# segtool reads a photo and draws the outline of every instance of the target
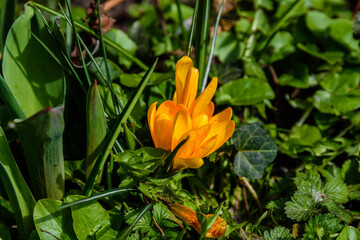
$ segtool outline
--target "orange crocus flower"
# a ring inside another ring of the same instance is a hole
[[[169,203],[168,206],[170,210],[173,214],[187,225],[191,226],[192,227],[199,233],[201,233],[201,225],[198,220],[196,213],[193,209],[187,207],[181,204],[175,203]],[[225,233],[227,226],[227,224],[225,220],[218,216],[213,224],[206,234],[205,238],[219,238]],[[213,216],[213,214],[208,214],[206,215],[202,214],[206,217],[209,218]]]
[[[196,98],[197,93],[199,73],[197,69],[193,67],[193,63],[190,58],[185,56],[177,62],[175,75],[176,85],[176,91],[172,101],[168,100],[162,103],[157,110],[156,106],[157,102],[155,102],[150,106],[147,116],[150,130],[155,147],[173,151],[182,140],[189,138],[179,150],[172,162],[172,170],[175,171],[187,168],[200,168],[203,164],[203,158],[214,152],[228,140],[234,131],[235,125],[234,121],[230,120],[232,115],[232,110],[230,107],[219,113],[213,116],[214,110],[214,104],[211,100],[215,93],[217,86],[217,77],[213,78],[204,91]]]

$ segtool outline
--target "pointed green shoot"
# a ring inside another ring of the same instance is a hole
[[[100,153],[105,140],[106,135],[107,131],[106,124],[106,118],[104,113],[104,109],[101,97],[98,89],[96,79],[95,82],[91,85],[87,94],[86,107],[86,129],[87,137],[86,160],[86,179],[88,178],[95,163],[97,157]],[[101,182],[102,171],[101,170],[97,183]]]

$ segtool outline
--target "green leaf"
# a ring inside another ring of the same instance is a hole
[[[115,155],[114,160],[119,163],[122,168],[136,180],[143,180],[145,176],[146,176],[155,170],[158,166],[164,162],[169,152],[160,148],[143,147],[133,151],[129,150]]]
[[[360,239],[360,234],[359,230],[358,230],[352,226],[346,226],[341,232],[337,239],[338,240],[351,240]]]
[[[10,232],[7,226],[2,222],[0,222],[0,235],[2,240],[11,240],[11,237]]]
[[[172,217],[174,216],[166,206],[161,202],[157,202],[153,207],[152,213],[155,220],[161,227],[168,228],[173,228],[177,226],[177,224],[169,217],[172,216]]]
[[[292,198],[290,199],[292,200],[285,203],[286,207],[285,206],[285,211],[287,215],[290,219],[294,219],[298,221],[305,220],[314,215],[317,213],[317,202],[315,198],[314,198],[309,194],[308,193],[296,192]]]
[[[284,74],[279,77],[279,81],[280,85],[285,85],[294,87],[299,88],[308,88],[308,87],[316,85],[317,83],[314,79],[309,76],[309,72],[308,65],[307,65],[303,63],[298,63],[293,66],[289,72]]]
[[[64,122],[63,115],[64,107],[62,106],[55,108],[47,108],[39,112],[26,120],[16,122],[17,127],[24,151],[28,170],[29,171],[32,188],[37,198],[43,198],[62,199],[65,189],[64,161],[63,152],[63,141],[62,137],[64,129]]]
[[[223,31],[217,36],[217,40],[215,44],[214,52],[214,56],[218,57],[220,61],[224,63],[233,62],[241,57],[243,52],[245,48],[245,46],[243,42],[239,42],[233,34],[227,31]]]
[[[337,178],[332,178],[327,181],[325,185],[325,192],[327,196],[328,197],[332,199],[336,202],[340,203],[344,203],[348,202],[349,193],[348,189],[346,185],[341,179]]]
[[[17,5],[18,0],[2,0],[0,8],[1,6],[0,33],[0,52],[2,53],[4,48],[4,44],[6,39],[6,37],[11,26],[15,20],[15,17]]]
[[[34,228],[34,224],[32,218],[32,212],[35,205],[35,200],[18,168],[18,167],[12,154],[6,138],[4,132],[0,126],[0,176],[1,182],[3,186],[10,201],[12,209],[14,213],[16,222],[19,229],[19,235],[21,239],[29,239],[31,232]]]
[[[277,152],[277,147],[275,143],[271,137],[267,133],[264,128],[263,124],[258,122],[258,123],[247,124],[236,130],[233,136],[235,146],[238,151],[235,157],[234,167],[235,175],[247,177],[253,179],[260,179],[262,176],[265,168],[275,159]]]
[[[333,19],[330,24],[330,30],[329,35],[337,42],[346,47],[351,51],[357,52],[358,54],[360,50],[359,45],[359,41],[354,39],[353,35],[352,22],[351,20],[340,18],[336,18],[338,19]]]
[[[84,239],[84,240],[92,237],[98,239],[106,233],[108,232],[111,226],[109,215],[107,211],[97,202],[88,202],[71,206],[71,212],[73,220],[73,227],[76,234],[77,238],[81,240]],[[79,200],[85,198],[85,196],[75,195],[71,195],[66,198],[66,202],[70,203],[71,202]]]
[[[121,48],[126,49],[128,53],[135,55],[136,49],[137,51],[137,46],[136,44],[126,33],[119,29],[112,28],[110,31],[105,34],[105,37],[110,40],[114,42],[121,43]],[[118,56],[118,60],[120,64],[124,65],[126,68],[130,68],[132,64],[132,60],[120,52],[119,52],[114,48],[108,45],[106,47],[110,53],[114,56]]]
[[[26,6],[24,15],[17,19],[10,30],[5,44],[2,67],[5,80],[26,116],[30,116],[42,109],[46,107],[54,107],[64,103],[64,99],[65,83],[63,70],[53,58],[32,35],[31,31],[40,39],[55,53],[57,49],[44,24],[39,18],[41,16],[35,15],[32,7]]]
[[[290,230],[284,227],[280,226],[270,230],[270,233],[269,231],[265,231],[264,234],[264,240],[289,240],[293,239],[292,234],[291,236]]]
[[[299,49],[310,55],[314,57],[325,61],[329,64],[331,65],[335,65],[337,63],[341,63],[342,60],[343,62],[344,52],[340,51],[333,51],[319,52],[319,50],[316,44],[307,44],[305,45],[301,43],[298,43],[297,46]]]
[[[221,105],[224,104],[229,104],[237,106],[252,105],[267,99],[274,99],[275,95],[270,85],[266,81],[256,78],[244,78],[240,79],[234,80],[221,86],[217,91],[215,100],[217,104]]]
[[[305,21],[306,19],[306,24],[310,31],[317,33],[320,33],[325,32],[330,25],[332,20],[329,16],[324,13],[319,11],[313,10],[314,11],[310,11],[306,14]]]
[[[5,104],[8,110],[11,115],[11,117],[24,120],[26,117],[24,113],[19,104],[15,98],[9,87],[1,75],[0,76],[0,94],[1,98]]]
[[[268,61],[271,63],[281,60],[290,55],[296,51],[296,49],[294,45],[294,39],[292,35],[288,32],[284,31],[280,31],[275,34],[275,35],[269,44],[269,48],[271,49],[270,58]]]
[[[317,127],[306,124],[302,125],[302,126],[293,128],[289,137],[288,144],[290,145],[311,146],[312,146],[320,141],[321,141],[322,138],[320,130]]]
[[[352,216],[350,212],[344,208],[344,206],[330,199],[328,200],[323,202],[323,205],[327,207],[328,211],[332,214],[335,215],[343,221],[347,223],[350,223],[352,218]]]
[[[72,228],[72,221],[71,216],[70,209],[64,210],[60,210],[59,207],[63,204],[61,201],[48,199],[40,199],[36,204],[34,210],[33,216],[35,225],[38,233],[41,239],[58,239],[62,238],[69,239],[76,239],[74,231]]]
[[[311,219],[306,223],[305,228],[304,239],[331,239],[331,235],[336,233],[341,230],[343,226],[340,223],[339,219],[334,216],[330,214],[323,214],[325,215],[320,214]]]

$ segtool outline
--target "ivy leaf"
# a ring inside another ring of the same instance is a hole
[[[271,137],[267,134],[264,128],[263,124],[258,122],[245,125],[235,131],[234,136],[234,145],[238,151],[235,157],[234,167],[235,175],[247,177],[253,179],[258,179],[262,177],[265,168],[275,159],[277,152],[277,147],[275,143]]]
[[[271,230],[269,231],[271,232],[265,231],[264,234],[264,240],[289,240],[293,239],[292,234],[291,236],[290,230],[285,228],[285,227],[280,226],[275,228]]]

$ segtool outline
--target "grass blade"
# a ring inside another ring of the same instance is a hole
[[[195,7],[192,20],[192,23],[190,31],[190,35],[189,35],[187,48],[185,54],[185,56],[190,56],[191,52],[192,45],[194,33],[196,28],[196,24],[198,15],[199,3],[201,1],[196,1]]]
[[[32,213],[36,202],[23,177],[21,174],[9,147],[7,140],[3,131],[0,126],[0,176],[1,182],[7,193],[12,208],[14,212],[15,217],[21,239],[29,239],[31,233],[34,228],[34,224],[32,218]]]
[[[152,207],[153,203],[151,203],[144,207],[144,209],[142,211],[137,217],[134,221],[121,235],[122,236],[117,237],[118,240],[124,240],[128,238],[128,236],[131,232],[133,228],[136,224],[148,210]]]
[[[102,153],[97,159],[84,188],[84,192],[86,196],[90,195],[92,191],[96,181],[99,175],[103,168],[107,158],[110,152],[110,150],[113,146],[115,144],[116,140],[120,133],[122,128],[122,123],[126,121],[140,96],[149,80],[152,73],[153,72],[158,60],[156,60],[150,69],[147,71],[142,80],[139,84],[136,92],[129,102],[127,104],[120,115],[115,127],[110,134],[104,145]]]
[[[16,8],[17,4],[17,0],[3,0],[2,3],[1,10],[0,29],[0,51],[2,54],[4,46],[7,34],[9,30],[15,19]]]
[[[217,32],[220,20],[223,7],[224,3],[224,0],[223,0],[218,13],[214,29],[214,33],[213,37],[210,51],[207,64],[206,70],[204,76],[201,92],[203,92],[204,91],[207,84],[208,77],[210,69],[212,57],[213,55],[215,45],[217,34]]]
[[[133,191],[137,191],[134,189],[127,189],[115,188],[117,189],[113,189],[101,192],[102,193],[94,194],[93,196],[75,201],[61,206],[60,205],[59,209],[63,209],[66,208],[79,204],[97,200],[108,197],[116,195],[120,193]]]
[[[89,86],[91,85],[91,80],[88,71],[83,54],[82,53],[82,48],[77,34],[75,26],[73,16],[72,18],[72,14],[70,0],[66,0],[65,3],[69,11],[69,15],[72,25],[73,32],[75,36],[79,52],[82,62],[84,69],[85,74],[88,82]],[[59,5],[62,11],[64,16],[66,15],[65,11],[62,8],[60,4]]]
[[[210,12],[210,4],[211,4],[210,0],[206,0],[202,1],[199,2],[201,2],[199,8],[199,19],[201,19],[201,21],[197,21],[196,26],[195,45],[195,49],[194,64],[199,70],[199,78],[201,82],[199,82],[199,87],[202,86],[202,81],[204,77],[205,71],[206,54],[208,37],[208,27]]]
[[[22,119],[22,120],[26,119],[26,115],[25,114],[21,108],[19,104],[15,98],[6,82],[0,74],[0,94],[1,98],[7,107],[8,110],[13,118]]]
[[[105,37],[104,38],[104,42],[109,46],[115,49],[124,55],[132,61],[137,65],[144,70],[146,70],[149,68],[142,61],[135,57],[125,49],[116,43]],[[31,4],[37,6],[38,8],[47,12],[54,15],[58,15],[65,20],[65,16],[47,7],[35,2],[31,2]],[[83,25],[80,23],[75,21],[75,27],[77,27],[80,29],[85,31],[93,36],[97,38],[101,37],[88,27]]]

